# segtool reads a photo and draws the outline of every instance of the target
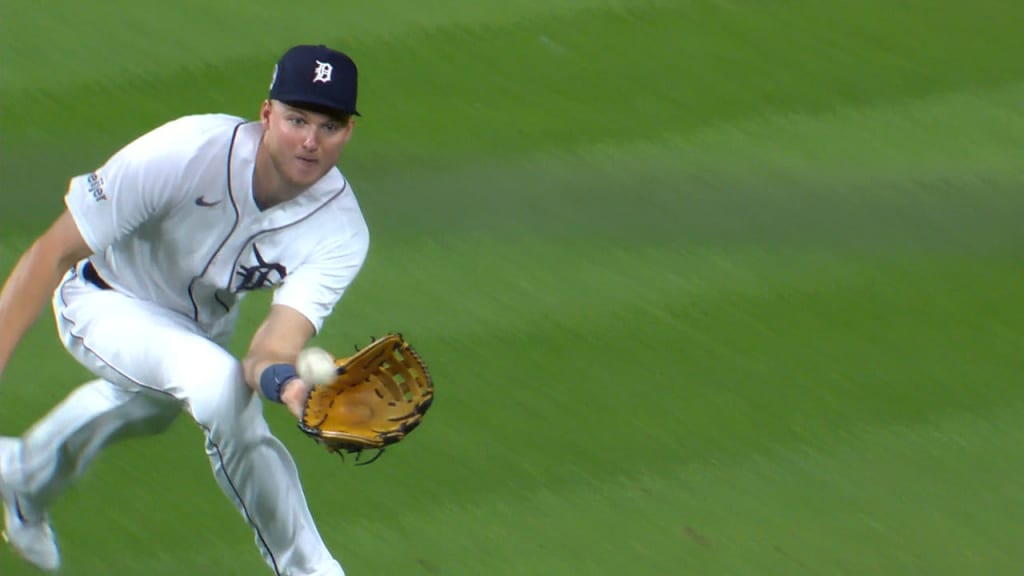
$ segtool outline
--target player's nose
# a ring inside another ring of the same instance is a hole
[[[306,131],[303,138],[302,145],[303,149],[308,151],[312,151],[316,150],[319,146],[319,142],[317,132],[314,128]]]

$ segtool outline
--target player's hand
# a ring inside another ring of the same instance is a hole
[[[301,378],[294,378],[285,384],[281,394],[281,398],[282,402],[297,419],[302,419],[306,401],[310,391],[311,386],[303,382]]]

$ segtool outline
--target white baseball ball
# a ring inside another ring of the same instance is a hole
[[[321,348],[311,347],[301,351],[297,358],[296,369],[300,378],[306,383],[315,387],[322,386],[334,381],[336,374],[335,358],[328,352]]]

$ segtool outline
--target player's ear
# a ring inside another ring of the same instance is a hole
[[[272,102],[268,99],[263,101],[260,112],[260,121],[264,129],[266,129],[269,127],[269,123],[272,106]]]
[[[345,133],[343,139],[343,143],[347,144],[352,135],[354,129],[355,123],[355,115],[349,117],[347,125],[344,129]]]

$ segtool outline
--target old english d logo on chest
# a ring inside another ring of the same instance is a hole
[[[235,290],[239,292],[256,290],[273,286],[282,282],[287,275],[287,268],[281,264],[265,261],[255,244],[253,244],[253,253],[257,264],[249,266],[240,263],[235,275],[240,278]]]

